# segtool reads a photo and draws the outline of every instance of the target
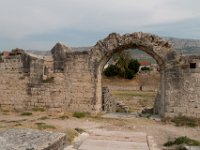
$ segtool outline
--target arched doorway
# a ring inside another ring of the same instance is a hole
[[[131,115],[137,115],[148,116],[153,113],[153,109],[157,93],[159,93],[160,81],[160,76],[158,64],[156,62],[151,56],[140,50],[136,49],[126,49],[119,53],[115,53],[111,58],[106,64],[102,72],[102,112],[112,113],[116,112],[121,113],[128,113]]]
[[[173,52],[169,43],[163,39],[155,35],[149,34],[148,33],[136,32],[137,33],[121,35],[114,33],[111,34],[106,38],[97,42],[97,43],[90,51],[90,61],[92,61],[94,65],[95,70],[94,71],[96,80],[95,83],[95,102],[96,110],[101,110],[102,106],[102,71],[105,65],[112,56],[112,55],[125,49],[134,49],[136,48],[145,52],[154,58],[159,66],[160,70],[161,85],[160,88],[160,98],[158,99],[154,108],[157,113],[162,116],[164,115],[165,109],[165,71],[166,59],[167,55],[168,55]]]

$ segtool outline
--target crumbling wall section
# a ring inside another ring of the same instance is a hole
[[[29,109],[38,108],[45,108],[46,110],[53,111],[61,112],[65,110],[64,105],[64,103],[67,98],[67,96],[65,84],[65,78],[64,74],[60,73],[55,73],[53,77],[51,79],[47,80],[42,80],[42,83],[38,85],[33,85],[30,87],[29,88],[29,94],[30,98],[26,101],[28,110]]]

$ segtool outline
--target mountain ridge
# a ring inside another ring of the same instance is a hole
[[[162,37],[166,40],[168,40],[171,44],[172,42],[172,47],[177,53],[181,53],[187,55],[200,55],[200,39],[184,39],[172,37]],[[50,50],[44,51],[46,50],[27,50],[27,51],[37,55],[49,55],[51,54]],[[74,51],[86,51],[91,50],[89,49],[93,47],[91,46],[92,47],[87,46],[89,47],[72,47],[70,48]]]

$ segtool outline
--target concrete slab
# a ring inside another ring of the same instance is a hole
[[[103,140],[97,140],[89,139],[87,140],[80,146],[78,150],[149,150],[148,145],[146,143],[130,142],[119,141]]]
[[[66,142],[66,135],[63,133],[57,133],[48,131],[44,131],[28,129],[12,129],[2,132],[0,132],[0,150],[48,150],[63,150],[67,143]]]
[[[80,146],[78,150],[149,150],[148,144],[147,141],[147,137],[146,133],[140,132],[135,132],[117,131],[111,131],[99,129],[95,130],[90,130],[90,135],[87,140],[84,141]]]

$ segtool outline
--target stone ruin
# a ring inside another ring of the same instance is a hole
[[[183,56],[176,54],[169,42],[155,35],[139,32],[136,33],[121,35],[113,33],[104,39],[99,41],[88,51],[72,51],[72,49],[60,43],[56,44],[51,51],[52,53],[52,57],[38,57],[18,49],[14,50],[9,54],[3,52],[0,61],[0,97],[0,109],[23,110],[27,110],[37,107],[42,107],[48,110],[55,111],[74,111],[97,112],[102,111],[103,104],[102,101],[102,69],[113,54],[125,50],[123,49],[136,48],[142,50],[154,58],[157,62],[159,66],[161,79],[160,84],[160,88],[155,101],[154,112],[162,116],[172,116],[182,115],[196,117],[200,117],[200,64],[200,56]]]

